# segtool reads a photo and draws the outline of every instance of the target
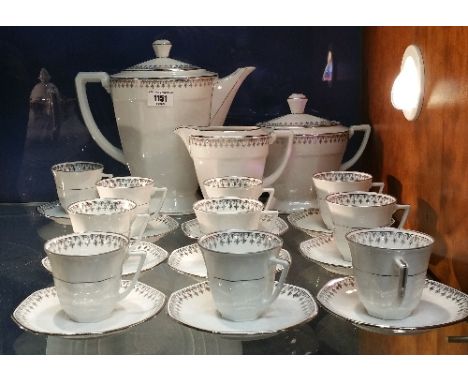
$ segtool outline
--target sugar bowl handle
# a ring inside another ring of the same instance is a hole
[[[365,124],[363,125],[350,126],[349,131],[349,137],[352,137],[356,131],[364,131],[364,136],[362,140],[359,148],[353,157],[344,163],[340,165],[340,170],[346,170],[356,163],[357,161],[362,155],[370,137],[371,127],[370,125]]]

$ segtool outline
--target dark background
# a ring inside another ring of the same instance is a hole
[[[292,92],[302,92],[310,98],[305,112],[340,121],[346,125],[365,123],[361,114],[362,92],[362,27],[1,27],[0,32],[0,72],[2,76],[0,91],[0,202],[48,201],[57,199],[50,167],[54,163],[73,160],[89,160],[103,163],[106,172],[118,175],[128,175],[127,169],[109,157],[95,144],[82,121],[75,94],[74,79],[78,71],[104,71],[113,74],[137,63],[153,58],[152,42],[157,39],[169,39],[172,43],[171,57],[217,72],[221,77],[231,73],[238,67],[251,65],[257,68],[242,85],[229,112],[226,124],[253,124],[286,114],[289,110],[286,99]],[[58,118],[60,132],[54,139],[36,140],[28,129],[31,90],[38,83],[40,68],[46,68],[62,98],[62,109]],[[110,97],[99,85],[90,85],[87,90],[95,120],[105,136],[116,145],[120,145]],[[334,54],[334,75],[332,83],[323,82],[322,77],[329,48]],[[345,157],[350,157],[354,145],[352,140]]]

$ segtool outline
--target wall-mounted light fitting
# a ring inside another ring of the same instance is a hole
[[[391,101],[393,106],[397,109],[402,110],[406,119],[411,121],[416,119],[420,112],[422,106],[424,89],[424,63],[420,49],[416,45],[409,45],[406,49],[403,56],[400,72],[394,82],[391,91]]]

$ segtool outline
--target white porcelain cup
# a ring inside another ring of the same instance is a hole
[[[269,210],[272,202],[272,198],[274,194],[274,188],[264,188],[262,179],[242,176],[228,176],[226,177],[220,177],[207,179],[203,182],[204,188],[208,198],[212,198],[233,197],[253,199],[257,200],[262,193],[268,193],[268,198],[265,204],[265,210]]]
[[[391,228],[370,228],[351,232],[346,235],[351,250],[354,276],[356,280],[358,295],[368,314],[383,319],[402,319],[408,317],[419,304],[425,283],[426,275],[434,239],[430,236],[421,232]]]
[[[102,178],[107,178],[112,177],[112,175],[103,173],[104,166],[99,163],[83,161],[77,161],[75,162],[66,162],[53,165],[50,171],[52,171],[57,189],[86,189],[94,187],[96,183]]]
[[[244,198],[229,197],[221,198],[204,199],[194,203],[193,208],[199,224],[201,232],[205,234],[220,231],[232,229],[239,229],[258,230],[261,217],[265,215],[272,217],[278,217],[278,211],[264,211],[263,203],[257,200]]]
[[[340,224],[336,224],[333,229],[333,233],[335,244],[341,255],[346,261],[351,262],[352,260],[351,253],[346,236],[349,232],[365,228],[370,228],[368,227],[345,226]],[[392,217],[389,223],[381,227],[374,227],[379,228],[390,227],[396,222]]]
[[[209,283],[215,306],[223,318],[234,321],[243,321],[254,320],[261,316],[275,300],[281,291],[289,269],[289,263],[283,259],[277,258],[284,242],[278,236],[264,232],[258,231],[230,230],[201,236],[198,241],[206,264]],[[278,283],[275,286],[275,271],[277,263],[283,267]]]
[[[385,227],[391,224],[393,214],[400,209],[404,212],[400,222],[398,228],[402,228],[407,219],[410,208],[410,205],[401,205],[396,203],[396,198],[390,195],[372,192],[358,191],[337,193],[328,195],[325,199],[329,209],[334,226],[333,230],[336,244],[342,255],[346,260],[351,261],[351,257],[346,239],[345,234],[355,229],[381,227]]]
[[[329,194],[352,191],[368,191],[372,188],[377,187],[380,194],[383,190],[384,186],[384,182],[373,182],[373,176],[367,173],[352,171],[328,171],[314,174],[312,180],[317,199],[318,205],[322,219],[328,229],[333,230],[333,223],[328,206],[325,199]]]
[[[101,180],[96,183],[97,192],[101,198],[114,198],[127,199],[136,202],[136,213],[148,213],[152,215],[158,214],[165,200],[167,192],[167,187],[156,187],[153,179],[141,177],[128,176],[124,177],[115,177]]]
[[[93,199],[99,197],[96,187],[92,186],[94,187],[82,189],[67,189],[57,188],[57,193],[60,203],[62,207],[66,212],[68,206],[78,201]]]
[[[145,252],[129,252],[129,239],[120,234],[105,232],[90,232],[86,233],[71,234],[54,238],[45,243],[44,248],[50,260],[55,287],[60,304],[67,315],[73,320],[79,322],[95,322],[103,320],[111,315],[118,302],[126,297],[133,289],[138,278],[146,256]],[[140,256],[137,270],[130,284],[124,291],[120,291],[122,275],[122,265],[129,256]]]
[[[150,214],[138,214],[136,211],[136,203],[127,199],[107,198],[97,198],[73,203],[67,209],[72,225],[73,231],[77,233],[92,231],[102,231],[119,233],[134,238],[139,242],[150,218]]]

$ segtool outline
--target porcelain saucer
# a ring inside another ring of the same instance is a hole
[[[256,320],[240,322],[236,322],[224,319],[219,315],[215,307],[209,286],[209,282],[205,281],[173,292],[168,300],[167,311],[170,317],[183,325],[206,332],[220,335],[227,338],[246,341],[270,337],[292,328],[303,324],[313,319],[318,314],[318,307],[312,295],[305,289],[289,284],[284,284],[279,296],[262,316]]]
[[[413,334],[440,327],[451,325],[464,320],[468,317],[468,295],[451,287],[435,281],[426,279],[420,303],[414,312],[408,318],[397,320],[384,320],[369,315],[359,300],[354,278],[350,276],[329,281],[318,293],[317,299],[325,309],[363,329],[384,334]]]
[[[352,263],[343,258],[336,245],[333,235],[327,234],[323,234],[301,242],[299,247],[302,255],[313,262],[317,263],[329,272],[347,275],[353,275],[352,267]]]
[[[54,287],[38,290],[22,301],[12,314],[12,318],[20,328],[38,334],[53,336],[59,336],[67,338],[84,338],[97,337],[115,333],[128,329],[150,319],[158,313],[164,305],[166,296],[161,291],[138,281],[134,288],[126,298],[120,301],[110,317],[99,322],[93,323],[80,323],[70,320],[61,307]],[[127,286],[131,281],[122,280],[122,287]]]
[[[260,225],[258,230],[268,232],[277,235],[282,235],[288,230],[288,226],[286,222],[280,217],[276,217],[262,216],[260,221]],[[203,235],[200,229],[199,224],[197,218],[190,220],[183,223],[181,225],[182,230],[187,237],[194,239],[198,239]]]
[[[164,261],[168,256],[168,252],[162,248],[152,243],[142,241],[138,243],[131,245],[130,252],[145,252],[146,256],[145,262],[141,270],[143,272],[151,269],[155,267]],[[125,261],[123,265],[123,276],[131,275],[135,273],[138,266],[139,258],[135,256],[131,256]],[[41,261],[44,268],[51,272],[52,272],[50,261],[46,255]]]
[[[169,233],[175,230],[179,227],[179,223],[174,219],[168,215],[161,214],[154,217],[149,221],[147,226],[142,236],[142,240],[149,242],[156,242]]]
[[[45,217],[50,219],[54,221],[59,224],[66,225],[71,225],[71,221],[68,214],[62,207],[59,201],[54,201],[52,202],[48,202],[41,205],[36,208],[39,213]]]
[[[303,210],[297,211],[292,213],[287,216],[288,221],[295,227],[301,230],[307,234],[314,237],[322,233],[327,233],[331,234],[333,230],[329,230],[325,225],[321,217],[320,212],[318,208],[311,208]]]
[[[203,255],[198,243],[194,243],[177,249],[172,252],[168,259],[168,265],[176,271],[193,276],[203,278],[207,278],[207,271],[204,260]],[[291,257],[288,251],[281,249],[278,257],[291,263]],[[283,267],[277,264],[276,272],[280,271]]]
[[[150,219],[141,239],[150,242],[154,242],[160,239],[167,234],[173,231],[179,227],[179,223],[169,215],[159,214]],[[62,225],[71,225],[71,221],[67,212],[60,205],[59,201],[56,201],[43,204],[37,207],[37,211],[42,215]]]

